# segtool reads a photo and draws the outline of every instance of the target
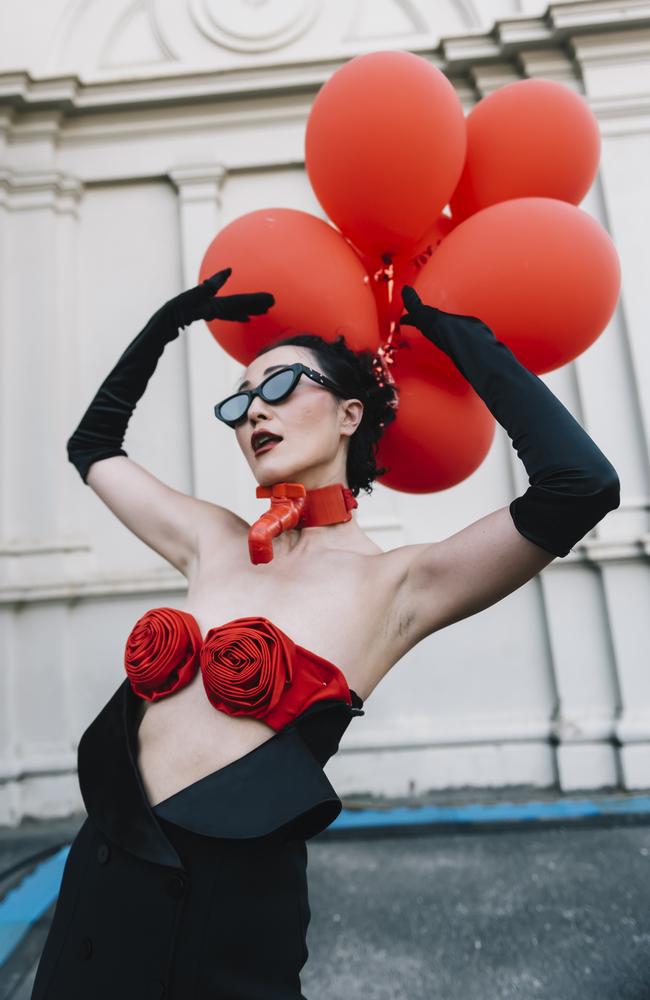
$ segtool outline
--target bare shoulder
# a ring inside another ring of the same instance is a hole
[[[421,641],[435,632],[488,608],[528,582],[551,562],[555,556],[519,533],[512,520],[507,506],[487,515],[446,539],[436,542],[404,545],[361,560],[366,563],[365,575],[368,610],[364,611],[369,622],[374,618],[378,645],[368,651],[363,681],[367,690],[372,690],[396,663]]]

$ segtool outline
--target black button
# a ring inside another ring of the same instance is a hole
[[[91,957],[93,950],[92,941],[90,938],[86,938],[81,941],[80,948],[80,954],[81,958],[85,959],[89,959]]]
[[[98,847],[97,854],[97,859],[100,864],[105,864],[109,860],[110,854],[110,849],[107,843],[103,843]]]
[[[175,874],[170,877],[168,884],[168,893],[174,898],[181,898],[186,890],[185,881],[182,876],[178,874]]]

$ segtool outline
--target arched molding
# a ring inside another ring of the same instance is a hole
[[[323,8],[317,0],[232,0],[226,5],[217,0],[189,0],[188,9],[197,28],[208,40],[223,48],[243,53],[267,52],[283,48],[309,31]]]

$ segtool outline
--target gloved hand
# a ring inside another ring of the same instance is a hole
[[[510,503],[509,508],[514,524],[521,534],[556,556],[562,557],[609,512],[620,505],[620,483],[616,470],[587,433],[539,377],[524,367],[506,345],[497,339],[491,329],[478,318],[448,313],[423,303],[413,287],[406,285],[401,292],[407,314],[400,319],[400,324],[414,326],[449,357],[507,432],[529,476],[529,489]]]
[[[170,311],[175,327],[185,327],[197,319],[209,320],[217,318],[231,321],[248,322],[250,315],[258,315],[266,313],[275,302],[274,296],[267,292],[237,294],[215,297],[215,293],[225,284],[232,272],[232,268],[226,268],[212,276],[193,288],[183,292],[167,302],[163,308]]]
[[[150,319],[143,329],[128,346],[100,387],[73,434],[67,442],[68,459],[77,469],[84,483],[91,465],[97,460],[128,453],[121,447],[129,420],[137,402],[141,398],[167,343],[177,338],[180,329],[199,319],[210,320],[215,318],[248,323],[250,315],[264,314],[275,302],[273,295],[264,292],[215,297],[215,292],[223,286],[233,271],[227,267],[197,285],[167,301]]]

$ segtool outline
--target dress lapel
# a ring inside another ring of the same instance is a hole
[[[154,807],[157,815],[194,832],[213,837],[245,839],[265,836],[283,829],[307,840],[331,824],[341,811],[342,802],[319,764],[295,728],[286,727],[250,752],[183,789]]]
[[[290,725],[242,757],[191,784],[152,808],[147,797],[137,764],[137,733],[141,704],[127,677],[83,734],[78,746],[78,778],[82,797],[89,816],[104,835],[130,853],[147,861],[183,869],[182,861],[158,821],[157,815],[195,832],[214,837],[247,838],[263,836],[286,826],[296,835],[308,839],[332,823],[343,807],[341,801],[322,769],[325,761],[336,752],[341,737],[353,716],[364,714],[361,699],[354,693],[352,707],[341,701],[322,701],[310,707]]]
[[[168,866],[183,868],[182,862],[157,821],[146,795],[137,766],[137,719],[139,704],[127,677],[82,736],[78,748],[78,778],[83,801],[89,816],[106,836],[125,850],[147,861]]]

